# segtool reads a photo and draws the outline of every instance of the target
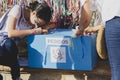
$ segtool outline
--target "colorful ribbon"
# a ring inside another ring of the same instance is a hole
[[[57,28],[72,28],[74,26],[79,25],[78,22],[80,17],[81,9],[80,11],[81,7],[80,9],[81,5],[80,0],[2,0],[3,4],[2,3],[4,11],[7,7],[8,9],[8,5],[11,6],[17,4],[23,5],[27,5],[32,2],[35,1],[37,1],[41,3],[41,2],[46,1],[51,8],[53,8],[53,15],[51,21],[52,22],[58,23],[56,25]]]

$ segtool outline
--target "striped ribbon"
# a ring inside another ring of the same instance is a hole
[[[72,28],[73,26],[73,24],[78,25],[78,23],[80,16],[80,8],[81,10],[80,6],[81,8],[80,4],[81,6],[80,0],[2,0],[4,6],[3,9],[6,9],[9,4],[9,6],[17,4],[24,5],[28,5],[30,2],[37,1],[41,3],[41,2],[46,1],[51,8],[53,8],[53,12],[54,10],[53,15],[51,21],[52,23],[52,21],[58,23],[55,25],[59,28]]]

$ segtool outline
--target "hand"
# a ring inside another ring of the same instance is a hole
[[[43,29],[42,32],[42,34],[47,34],[48,33],[48,29]]]
[[[33,34],[41,34],[43,31],[41,27],[37,28],[33,29],[32,35]]]
[[[42,27],[40,27],[33,29],[32,34],[47,34],[49,29],[55,28],[57,26],[53,23],[50,24],[45,26],[44,26],[42,30]]]
[[[88,27],[84,30],[83,35],[86,35],[96,33],[98,31],[97,26],[95,27],[89,27],[91,26]]]
[[[75,37],[83,35],[83,31],[80,31],[79,29],[75,31],[74,36],[77,36]]]
[[[47,34],[50,28],[51,29],[52,29],[56,27],[56,25],[51,23],[52,24],[47,25],[43,30],[43,32],[42,30],[43,34]]]

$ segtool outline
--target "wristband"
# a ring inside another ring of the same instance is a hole
[[[31,33],[33,36],[35,34],[35,30],[33,29]]]
[[[83,32],[83,28],[82,27],[78,27],[78,29],[82,32]]]

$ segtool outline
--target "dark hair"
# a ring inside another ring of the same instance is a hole
[[[34,2],[29,4],[29,8],[33,11],[36,11],[37,12],[36,16],[39,18],[43,19],[44,21],[48,23],[50,20],[52,16],[53,10],[52,12],[52,7],[51,9],[45,1],[41,3],[40,3],[36,1],[34,1]]]

